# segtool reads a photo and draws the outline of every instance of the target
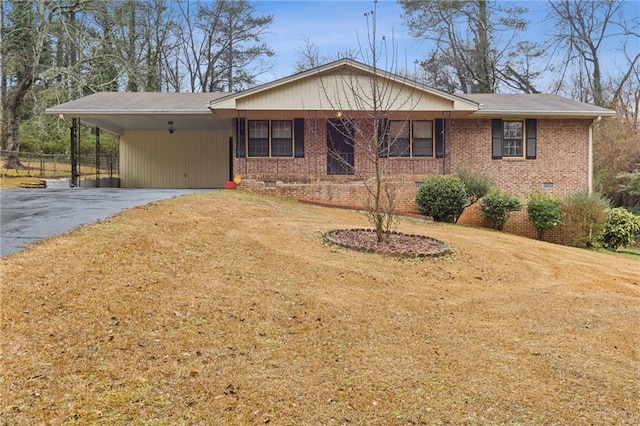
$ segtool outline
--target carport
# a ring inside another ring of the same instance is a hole
[[[120,187],[127,188],[223,188],[226,182],[232,178],[230,147],[232,132],[232,121],[215,117],[207,107],[210,101],[225,95],[224,93],[148,93],[100,92],[49,108],[45,113],[57,116],[69,125],[71,132],[73,158],[74,143],[80,123],[96,127],[96,147],[99,151],[99,137],[101,130],[116,134],[119,140],[120,170]]]

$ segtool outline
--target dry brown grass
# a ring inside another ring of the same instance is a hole
[[[17,170],[0,167],[0,189],[7,189],[16,188],[23,184],[34,184],[40,182],[41,179],[51,179],[70,178],[71,174],[71,166],[69,163],[59,162],[55,163],[49,161],[41,163],[38,161],[24,161],[23,163],[26,168]],[[78,171],[83,179],[94,179],[96,170],[94,166],[78,165]],[[101,177],[109,176],[109,170],[101,170]],[[115,177],[119,176],[115,173]]]
[[[26,168],[22,169],[8,169],[0,166],[0,176],[12,178],[43,177],[53,178],[64,177],[69,177],[71,173],[71,167],[70,163],[45,161],[41,162],[37,158],[34,160],[22,160],[22,164]],[[89,170],[88,166],[78,166],[82,169]],[[93,171],[96,169],[94,168],[89,171]]]
[[[640,423],[640,263],[635,259],[559,246],[490,231],[404,219],[398,231],[428,235],[448,242],[456,251],[450,258],[422,261],[402,260],[337,248],[321,241],[323,230],[366,225],[363,214],[249,195],[230,190],[182,197],[134,209],[64,235],[43,241],[2,259],[1,415],[2,424],[133,424],[137,425],[214,424],[377,424],[636,425]]]

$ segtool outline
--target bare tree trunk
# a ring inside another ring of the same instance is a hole
[[[129,79],[127,85],[127,91],[134,92],[139,92],[138,77],[138,73],[135,65],[136,63],[136,37],[138,37],[136,23],[136,12],[137,6],[135,1],[129,1],[127,5],[129,16],[129,28],[127,52],[127,58],[129,62],[130,71],[129,74]]]
[[[477,42],[474,51],[476,56],[475,61],[476,67],[475,71],[476,87],[475,92],[480,93],[494,93],[492,73],[492,66],[490,58],[488,32],[488,19],[487,4],[486,0],[478,0],[478,16],[475,23],[476,27]]]
[[[6,56],[4,53],[2,48],[3,44],[3,35],[5,31],[5,6],[4,1],[0,1],[0,112],[1,115],[0,120],[1,133],[0,131],[0,149],[5,149],[7,140],[7,129],[8,125],[7,116],[5,112],[7,109],[7,91],[6,60]]]
[[[7,135],[7,156],[3,167],[7,169],[25,169],[19,159],[19,142],[18,138],[20,121],[21,121],[23,100],[34,82],[33,73],[34,64],[27,68],[22,79],[9,101],[6,109],[7,119],[6,131]]]

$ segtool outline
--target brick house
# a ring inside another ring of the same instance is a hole
[[[592,189],[592,126],[600,118],[615,115],[614,111],[570,100],[554,95],[507,95],[493,94],[451,95],[383,71],[375,72],[364,64],[344,59],[245,91],[210,101],[209,107],[214,116],[233,120],[233,133],[231,173],[242,178],[241,189],[315,202],[352,207],[364,206],[365,194],[363,182],[373,175],[370,147],[376,125],[383,136],[377,143],[380,163],[385,168],[385,176],[395,182],[398,210],[415,211],[414,200],[417,188],[426,177],[435,174],[452,173],[461,168],[481,171],[491,177],[499,189],[523,198],[538,189],[562,196]],[[375,78],[380,89],[378,114],[373,115],[371,83]]]
[[[119,186],[127,188],[222,188],[235,177],[243,179],[239,189],[340,206],[361,207],[365,204],[364,184],[373,174],[372,155],[377,155],[388,179],[396,186],[398,211],[413,211],[417,187],[431,174],[453,173],[461,168],[481,171],[489,175],[500,189],[521,197],[540,189],[562,196],[591,189],[592,176],[591,139],[593,123],[602,118],[614,115],[613,111],[551,95],[504,95],[494,94],[452,95],[354,61],[344,59],[238,93],[97,93],[47,109],[46,113],[93,126],[117,135],[119,139],[120,163]],[[378,115],[373,116],[371,83],[375,77],[379,83]],[[383,135],[372,154],[366,143],[375,133]]]

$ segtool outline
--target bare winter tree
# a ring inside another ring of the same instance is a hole
[[[322,53],[317,45],[309,38],[305,37],[303,40],[302,44],[297,50],[298,56],[294,68],[296,72],[301,72],[341,59],[349,58],[350,59],[356,59],[358,55],[356,51],[349,49],[339,52],[333,55]]]
[[[388,51],[386,37],[378,37],[376,23],[376,0],[372,11],[365,13],[368,29],[366,41],[360,44],[359,56],[369,69],[368,76],[358,72],[347,75],[322,78],[320,85],[323,96],[336,116],[328,118],[329,161],[328,168],[334,168],[333,173],[353,174],[363,183],[366,191],[366,206],[367,218],[374,228],[379,242],[384,242],[396,224],[396,188],[389,176],[389,154],[403,148],[399,142],[403,129],[390,133],[387,120],[390,114],[404,115],[405,120],[401,121],[407,129],[409,125],[406,119],[419,100],[419,94],[415,93],[408,95],[402,88],[406,79],[382,69],[383,64],[390,72],[397,68],[394,48]],[[354,157],[361,160],[358,167],[354,167]]]
[[[632,78],[636,66],[640,60],[640,52],[637,48],[640,37],[640,19],[627,21],[623,13],[624,0],[562,0],[549,2],[550,7],[549,18],[555,25],[556,32],[551,39],[551,45],[555,47],[555,52],[562,54],[563,71],[557,81],[555,87],[556,92],[564,90],[566,81],[573,81],[581,86],[574,85],[573,89],[580,89],[580,93],[574,94],[576,98],[602,106],[610,106],[619,102],[626,84]],[[613,37],[623,37],[624,41],[620,47],[627,63],[617,63],[620,73],[614,77],[617,82],[611,89],[611,94],[606,91],[602,60],[606,41]],[[567,74],[572,74],[578,78],[566,79]]]
[[[268,71],[269,66],[263,59],[273,56],[274,52],[265,44],[260,42],[261,37],[267,30],[273,19],[273,15],[257,15],[256,6],[246,0],[232,1],[219,0],[214,2],[186,2],[177,4],[181,14],[181,21],[186,28],[180,28],[176,35],[181,52],[179,56],[180,65],[185,71],[188,80],[189,90],[193,92],[234,91],[254,85],[257,77]]]
[[[413,35],[434,43],[435,47],[421,64],[426,73],[427,84],[450,93],[460,92],[489,93],[497,92],[501,86],[513,90],[536,94],[535,81],[542,71],[542,64],[537,64],[537,60],[543,53],[535,43],[516,43],[516,36],[518,32],[527,28],[528,24],[521,16],[528,10],[520,5],[508,5],[493,1],[481,0],[458,1],[448,0],[398,0],[404,11],[404,19]]]
[[[3,100],[3,117],[6,121],[6,128],[3,124],[3,135],[8,153],[4,164],[5,168],[18,169],[23,168],[18,156],[19,152],[19,132],[20,124],[23,118],[23,109],[27,98],[47,62],[47,55],[51,50],[49,37],[51,29],[56,19],[65,14],[72,13],[82,7],[85,2],[81,0],[53,2],[42,0],[5,0],[3,7],[4,19],[2,23],[3,41],[2,46]]]

